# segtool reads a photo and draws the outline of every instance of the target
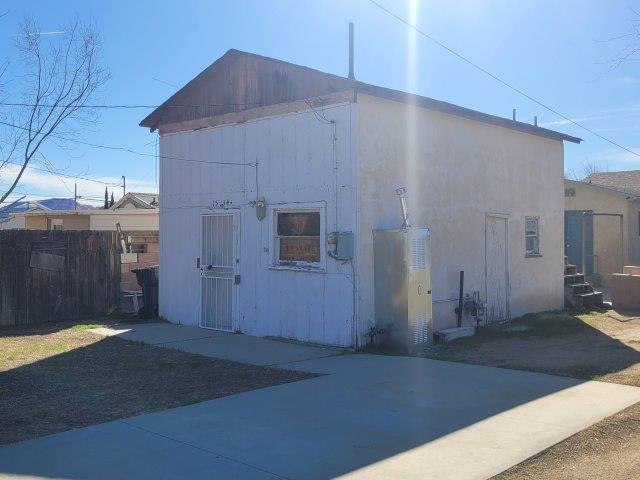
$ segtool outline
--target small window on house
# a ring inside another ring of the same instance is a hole
[[[321,231],[320,212],[316,210],[303,210],[299,211],[276,211],[276,242],[277,264],[282,265],[305,266],[319,266],[321,259],[320,247]]]
[[[525,217],[525,252],[526,256],[536,256],[540,255],[539,240],[539,219],[536,217]]]
[[[63,220],[61,219],[50,219],[50,230],[62,230],[63,228]]]

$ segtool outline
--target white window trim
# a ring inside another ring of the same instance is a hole
[[[269,268],[273,270],[282,270],[326,273],[326,206],[313,203],[302,203],[298,204],[285,204],[272,207],[269,207],[270,237],[270,264]],[[294,213],[296,212],[318,212],[320,215],[320,262],[292,262],[280,263],[279,256],[279,246],[277,232],[277,213]]]
[[[532,215],[527,215],[529,216],[525,216],[524,223],[525,257],[541,257],[540,236],[540,217]],[[526,241],[529,237],[537,239],[537,251],[527,251]],[[527,234],[527,220],[536,220],[536,234],[534,235]]]

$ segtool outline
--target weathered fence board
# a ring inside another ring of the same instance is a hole
[[[0,235],[0,325],[13,325],[87,318],[106,315],[119,306],[120,298],[120,272],[119,249],[115,232],[101,231],[53,231],[1,230]]]

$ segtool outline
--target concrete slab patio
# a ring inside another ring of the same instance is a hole
[[[355,354],[326,356],[289,362],[286,367],[325,374],[308,380],[253,391],[183,407],[71,431],[0,448],[0,476],[22,478],[52,478],[83,479],[88,478],[185,479],[189,478],[244,479],[361,479],[382,478],[405,479],[483,479],[492,476],[633,403],[640,401],[639,388],[598,382],[588,382],[534,373],[415,358]],[[224,342],[241,335],[211,337]],[[298,345],[269,341],[285,347]],[[272,343],[263,343],[266,351]]]

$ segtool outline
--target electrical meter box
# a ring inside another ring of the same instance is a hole
[[[389,230],[373,230],[374,258],[375,314],[376,327],[384,331],[385,342],[392,348],[402,348],[410,351],[432,343],[433,333],[431,284],[430,277],[431,270],[429,232],[427,228],[410,227],[405,229]]]

